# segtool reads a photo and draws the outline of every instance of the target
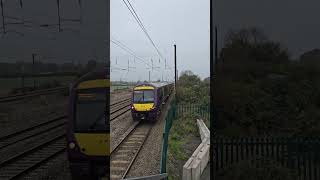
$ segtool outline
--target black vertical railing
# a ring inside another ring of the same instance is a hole
[[[215,163],[213,163],[217,172],[220,170],[225,169],[238,162],[245,160],[252,162],[251,164],[255,167],[261,167],[266,160],[273,160],[283,167],[293,170],[300,177],[297,179],[306,180],[317,180],[319,176],[320,157],[320,138],[298,138],[276,137],[216,137],[213,141],[213,147],[215,150]]]

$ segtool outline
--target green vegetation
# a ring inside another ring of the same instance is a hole
[[[174,121],[170,131],[169,137],[168,152],[168,167],[169,179],[181,179],[182,173],[182,169],[184,164],[188,159],[196,148],[201,142],[200,137],[197,126],[195,121],[196,117],[193,115],[186,115],[180,117]]]
[[[0,93],[4,95],[10,93],[8,94],[13,94],[21,92],[23,85],[26,91],[29,89],[32,90],[33,88],[33,78],[24,78],[24,81],[22,81],[22,78],[0,78],[0,82],[2,86],[1,90],[0,88]],[[75,78],[76,77],[68,76],[61,76],[57,77],[36,77],[35,79],[35,83],[36,89],[40,89],[53,88],[61,86],[68,86]]]
[[[255,28],[249,28],[234,32],[230,32],[227,38],[225,47],[222,48],[216,70],[216,75],[214,85],[214,102],[217,113],[217,128],[219,134],[228,135],[311,135],[319,135],[320,129],[320,50],[313,50],[302,55],[299,60],[294,60],[290,59],[288,52],[280,43],[268,40],[262,32]]]
[[[209,82],[209,78],[206,78],[206,79],[202,81],[198,76],[194,74],[190,71],[186,71],[182,72],[177,83],[177,97],[179,101],[179,104],[184,105],[184,104],[203,105],[209,105],[209,89],[210,87]]]
[[[113,85],[112,83],[111,88],[111,92],[117,92],[121,91],[128,90],[132,87],[128,85]]]
[[[99,62],[95,60],[91,59],[92,60],[88,60],[87,64],[83,64],[71,62],[60,63],[60,64],[56,63],[52,63],[48,62],[48,63],[37,60],[36,60],[34,64],[30,61],[23,61],[9,62],[11,63],[5,62],[0,62],[0,77],[13,76],[19,74],[27,74],[56,73],[73,72],[81,74],[84,74],[96,68],[97,67],[102,67],[107,65],[103,62]]]
[[[210,89],[210,79],[206,78],[202,80],[196,75],[192,73],[193,72],[188,70],[183,72],[182,72],[177,83],[177,93],[178,105],[182,108],[187,105],[188,106],[201,106],[205,107],[210,105],[210,93],[209,95]],[[203,118],[199,113],[191,112],[188,114],[194,116],[194,121],[198,118],[199,118],[203,119],[206,124],[206,125],[209,129],[209,119],[207,118]]]
[[[169,136],[168,158],[168,167],[169,179],[181,179],[182,173],[182,169],[184,164],[192,154],[201,142],[200,136],[196,122],[196,118],[201,118],[200,114],[194,111],[185,111],[184,113],[178,114],[178,118],[174,120],[171,128]],[[197,75],[195,75],[190,71],[185,71],[180,75],[178,82],[177,95],[179,108],[183,108],[183,106],[188,105],[193,105],[197,106],[200,105],[204,106],[209,104],[209,83],[208,78],[202,81]],[[208,126],[210,120],[204,119]]]

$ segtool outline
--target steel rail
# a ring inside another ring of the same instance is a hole
[[[50,94],[59,92],[63,90],[67,89],[67,87],[59,87],[61,88],[56,88],[44,90],[34,91],[30,93],[14,95],[0,97],[0,103],[16,101],[40,95]]]
[[[11,137],[19,135],[28,131],[30,131],[43,126],[50,124],[59,120],[67,118],[67,116],[65,115],[58,117],[48,121],[35,125],[31,127],[26,128],[22,130],[17,131],[13,133],[11,133],[7,135],[0,137],[0,141],[2,141],[6,139],[11,138]]]
[[[148,138],[152,128],[152,126],[150,126],[146,135],[144,139],[139,148],[135,154],[129,165],[122,178],[123,180],[131,168],[133,163],[134,162],[136,158],[143,146],[146,141],[147,137]]]
[[[65,133],[58,135],[54,137],[47,141],[43,142],[42,143],[38,145],[27,149],[23,151],[0,162],[0,168],[1,168],[10,163],[14,161],[27,155],[28,154],[32,153],[43,147],[44,147],[57,140],[61,138],[64,138],[65,134]]]
[[[141,143],[136,150],[136,148],[132,151],[135,151],[134,155],[130,157],[130,161],[128,165],[125,167],[126,169],[122,175],[121,179],[124,179],[127,174],[131,168],[138,155],[146,141],[149,136],[150,133],[153,126],[150,124],[147,130],[146,134],[145,134]],[[110,156],[114,155],[114,153],[118,151],[118,150],[129,138],[135,131],[139,125],[140,125],[142,121],[138,121],[133,127],[129,132],[116,146],[111,152]],[[112,164],[112,159],[111,162]]]

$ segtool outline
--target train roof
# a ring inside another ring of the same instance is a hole
[[[152,86],[157,88],[171,84],[173,83],[165,82],[140,82],[142,83],[138,83],[135,87],[142,86]]]
[[[87,73],[81,77],[74,83],[73,83],[72,87],[75,88],[81,83],[85,81],[95,80],[100,79],[105,79],[109,80],[110,78],[109,71],[108,73],[108,68],[106,67],[101,67]]]

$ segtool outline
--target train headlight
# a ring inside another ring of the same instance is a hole
[[[134,110],[135,109],[133,105],[132,107],[130,108]]]
[[[75,143],[71,142],[70,144],[69,142],[69,147],[70,149],[74,149],[75,147]]]

